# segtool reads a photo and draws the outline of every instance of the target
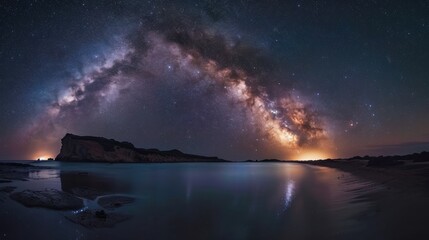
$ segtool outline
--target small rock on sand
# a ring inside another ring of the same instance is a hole
[[[69,220],[73,222],[81,225],[88,228],[109,228],[114,227],[115,224],[128,220],[131,216],[123,214],[111,212],[112,213],[107,213],[103,210],[92,210],[88,209],[81,212],[71,214],[64,216]]]
[[[98,200],[98,204],[104,208],[108,209],[112,209],[120,207],[125,204],[133,203],[136,200],[132,197],[124,196],[105,196],[107,197],[102,197]]]
[[[25,190],[21,192],[16,192],[11,194],[10,198],[28,207],[41,207],[59,210],[73,210],[83,208],[84,205],[82,199],[76,197],[68,193],[63,192],[55,189],[47,189],[42,191]]]

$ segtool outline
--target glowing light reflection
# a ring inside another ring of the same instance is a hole
[[[284,202],[284,208],[286,211],[290,205],[294,195],[295,185],[294,181],[289,181],[286,187]]]

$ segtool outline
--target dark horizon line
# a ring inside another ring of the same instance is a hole
[[[367,155],[356,155],[351,157],[339,158],[312,159],[306,160],[283,159],[272,158],[258,159],[231,160],[223,159],[219,158],[220,162],[280,162],[278,161],[285,162],[293,162],[306,161],[329,160],[346,160],[355,159],[378,158],[401,157],[409,157],[415,155],[419,155],[427,153],[429,153],[429,150],[423,150],[425,151],[415,152],[407,154],[397,155],[399,154],[391,155],[382,155],[374,156],[366,154]],[[36,159],[11,159],[7,160],[3,159],[0,159],[0,161],[39,161]],[[134,163],[182,163],[182,162],[131,162]],[[183,161],[184,164],[185,163],[189,162],[198,163],[199,161]],[[42,161],[58,161],[54,159],[56,158],[51,158],[54,160],[39,160]],[[203,163],[211,163],[206,161],[205,161],[201,161]],[[111,163],[113,162],[109,162],[105,161],[107,162],[99,162],[102,163]],[[127,162],[117,162],[120,163],[129,163]]]

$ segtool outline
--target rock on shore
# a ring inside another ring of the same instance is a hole
[[[126,204],[129,204],[134,202],[135,200],[134,198],[126,196],[104,196],[106,197],[102,197],[98,200],[98,204],[104,208],[108,209],[112,209],[120,207]]]
[[[58,210],[74,210],[78,209],[83,208],[84,204],[82,199],[76,197],[68,193],[64,192],[54,189],[45,189],[47,190],[40,191],[26,190],[19,192],[11,193],[10,198],[28,207],[40,207],[53,209]]]
[[[65,216],[68,220],[81,225],[88,228],[109,228],[113,227],[118,223],[125,221],[131,218],[131,216],[124,214],[112,212],[108,212],[108,213],[103,210],[91,210],[87,209],[79,213],[70,214]]]

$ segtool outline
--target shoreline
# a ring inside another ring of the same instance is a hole
[[[298,164],[303,164],[311,166],[328,167],[349,173],[363,180],[369,181],[382,187],[380,189],[372,193],[360,195],[359,200],[372,203],[372,208],[366,212],[364,218],[369,227],[375,229],[381,233],[378,239],[429,239],[429,232],[427,228],[427,216],[429,216],[429,177],[429,162],[423,162],[417,163],[409,161],[397,166],[383,167],[367,167],[368,160],[320,160],[316,161],[298,162]]]
[[[409,190],[416,190],[429,193],[429,162],[418,162],[404,161],[404,163],[396,166],[376,167],[367,167],[368,160],[318,160],[314,161],[299,161],[295,163],[316,166],[329,167],[353,174],[360,178],[384,185],[389,188],[406,191]]]

